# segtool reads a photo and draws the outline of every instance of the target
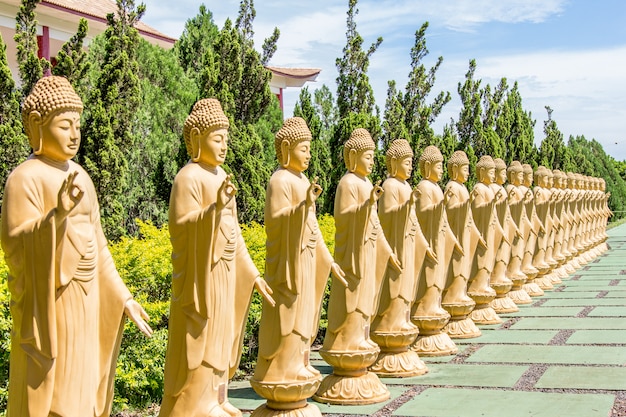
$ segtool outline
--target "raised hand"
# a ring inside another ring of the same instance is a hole
[[[382,187],[380,186],[381,182],[379,179],[374,185],[371,191],[370,196],[370,205],[371,205],[375,204],[383,193],[384,191]]]
[[[417,187],[413,188],[410,199],[410,204],[415,204],[421,195],[421,191]]]
[[[58,197],[56,213],[57,220],[61,221],[65,219],[71,210],[72,211],[82,199],[84,195],[84,190],[79,185],[75,183],[75,179],[78,174],[78,171],[74,171],[68,175],[68,177],[64,180],[58,193]]]
[[[225,207],[233,198],[237,192],[237,188],[236,187],[231,180],[232,180],[232,177],[229,173],[226,177],[218,190],[217,203],[216,203],[218,211]]]
[[[307,191],[307,195],[306,202],[307,206],[310,206],[314,204],[321,194],[322,190],[321,186],[317,183],[318,181],[318,177],[316,176],[311,183]]]

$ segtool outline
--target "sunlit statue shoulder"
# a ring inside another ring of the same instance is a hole
[[[151,334],[145,311],[133,299],[114,266],[100,222],[100,211],[94,186],[87,172],[72,160],[80,147],[80,119],[83,108],[82,101],[65,78],[53,76],[40,79],[25,100],[22,109],[22,119],[33,153],[8,176],[3,200],[1,241],[9,271],[8,285],[11,296],[10,308],[13,321],[11,345],[8,416],[109,416],[112,404],[114,371],[121,339],[123,315],[128,315],[147,336]]]
[[[173,251],[172,297],[169,322],[169,335],[164,378],[164,394],[159,416],[184,416],[189,415],[226,416],[242,414],[227,401],[227,386],[229,377],[239,362],[244,327],[252,290],[255,285],[267,299],[271,300],[271,291],[259,274],[248,253],[238,224],[235,197],[237,189],[221,166],[225,160],[228,147],[228,135],[229,121],[216,99],[204,99],[197,102],[185,122],[183,134],[191,160],[176,175],[170,196],[169,227]]]

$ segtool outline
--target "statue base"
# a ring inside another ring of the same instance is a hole
[[[369,367],[370,371],[381,377],[402,378],[423,375],[427,373],[428,369],[424,362],[419,357],[418,353],[407,348],[402,352],[389,352],[382,350],[374,364]]]
[[[530,296],[523,288],[518,288],[520,289],[510,291],[508,295],[515,304],[520,305],[530,304],[533,302]]]
[[[519,311],[519,309],[516,304],[509,296],[510,295],[506,295],[502,297],[497,297],[489,304],[494,310],[497,314],[504,313],[511,313]]]
[[[502,319],[498,315],[494,309],[488,304],[477,304],[476,308],[472,312],[469,317],[477,324],[483,324],[487,325],[492,324],[498,324],[502,323]]]
[[[424,316],[413,316],[411,321],[418,326],[420,332],[411,349],[422,356],[443,356],[457,353],[458,349],[456,345],[451,339],[447,333],[441,331],[448,322],[450,318],[449,313],[444,316],[434,316],[430,317]]]
[[[563,283],[562,282],[562,281],[556,272],[556,269],[546,276],[550,279],[552,285],[559,284]]]
[[[333,374],[326,376],[322,381],[317,391],[313,397],[314,400],[322,403],[344,405],[362,405],[382,402],[390,398],[390,393],[386,386],[381,382],[376,374],[368,371],[368,367],[375,363],[381,350],[377,347],[366,351],[329,351],[321,349],[320,354],[325,361],[333,367]]]
[[[535,281],[536,280],[530,280],[521,287],[526,291],[529,296],[534,297],[543,296],[544,292]]]
[[[250,416],[253,417],[322,417],[322,414],[318,407],[305,401],[304,406],[298,408],[282,410],[283,409],[273,409],[267,404],[263,404],[252,412]]]
[[[417,326],[412,329],[401,332],[370,332],[371,339],[380,346],[380,352],[374,364],[369,367],[370,371],[375,373],[381,377],[406,377],[422,375],[428,372],[427,367],[416,352],[409,350],[409,346],[413,343],[419,332]]]
[[[549,274],[545,275],[542,275],[534,279],[533,281],[538,285],[541,290],[546,291],[553,290],[554,288],[551,281]]]
[[[562,279],[566,279],[568,276],[568,274],[566,270],[565,265],[562,265],[555,269],[554,274],[559,278],[562,280]]]
[[[262,405],[252,412],[251,416],[258,417],[317,417],[321,416],[320,410],[315,406],[307,403],[307,399],[311,397],[316,391],[320,385],[321,379],[321,375],[304,381],[292,381],[270,382],[259,381],[251,379],[250,384],[256,393],[267,400],[266,404]]]
[[[565,270],[568,275],[569,275],[573,274],[576,270],[576,268],[572,265],[571,260],[565,264],[564,267]]]
[[[466,316],[461,319],[459,319],[453,316],[443,330],[446,333],[453,339],[464,339],[480,337],[482,333],[471,318]]]

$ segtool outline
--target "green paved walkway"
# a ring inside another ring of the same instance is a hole
[[[325,416],[355,416],[490,417],[560,417],[624,417],[626,410],[626,224],[609,231],[610,250],[579,270],[529,305],[520,307],[520,312],[502,315],[503,325],[481,326],[482,336],[473,339],[457,340],[459,354],[436,358],[422,358],[429,368],[429,373],[419,377],[381,380],[389,386],[392,398],[387,402],[366,406],[331,406],[315,403]],[[263,403],[246,382],[231,383],[229,396],[233,404],[248,413]],[[332,370],[315,352],[311,363],[325,375]]]

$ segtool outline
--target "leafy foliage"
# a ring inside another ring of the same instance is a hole
[[[87,73],[92,65],[87,59],[87,52],[83,49],[84,41],[88,32],[88,23],[86,19],[80,18],[77,33],[70,38],[62,47],[58,53],[56,59],[56,64],[52,69],[53,74],[67,78],[81,98],[86,98],[86,87]]]
[[[21,162],[28,156],[29,149],[27,137],[23,134],[20,107],[20,93],[16,89],[8,63],[6,52],[6,47],[0,35],[0,203],[1,205],[6,180],[10,172]]]
[[[11,349],[10,336],[12,321],[10,316],[9,303],[10,298],[7,285],[8,277],[8,268],[4,260],[4,253],[0,248],[0,416],[4,416],[4,411],[7,407],[8,391],[9,363],[9,357]]]
[[[545,106],[548,114],[548,118],[544,123],[544,131],[545,137],[542,141],[539,150],[539,158],[541,165],[545,166],[552,169],[557,169],[565,171],[576,171],[576,167],[571,162],[570,151],[566,146],[564,142],[563,135],[558,128],[556,121],[552,117],[553,110],[548,106]]]
[[[19,73],[21,80],[21,89],[22,97],[26,97],[30,92],[35,83],[42,77],[45,71],[49,70],[50,63],[45,59],[38,57],[37,24],[34,11],[37,5],[42,0],[22,0],[20,8],[16,16],[16,29],[14,37],[17,48],[17,60],[19,64]]]

